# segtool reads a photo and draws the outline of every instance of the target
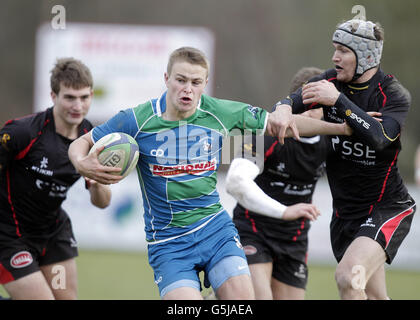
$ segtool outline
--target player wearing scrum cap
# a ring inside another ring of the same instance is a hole
[[[300,113],[308,109],[323,107],[325,121],[337,123],[346,122],[353,130],[353,136],[329,136],[330,151],[326,163],[327,174],[333,198],[333,212],[330,230],[333,251],[338,263],[335,276],[341,299],[387,299],[384,264],[392,262],[400,245],[409,231],[416,205],[404,184],[397,167],[397,160],[401,147],[400,136],[410,105],[411,99],[409,93],[394,76],[385,74],[380,67],[384,36],[383,28],[377,23],[356,19],[339,24],[333,35],[334,54],[332,58],[335,68],[328,70],[320,76],[314,78],[306,85],[278,103],[277,109],[284,107],[283,113],[291,112]],[[380,122],[367,113],[371,111],[381,113]]]

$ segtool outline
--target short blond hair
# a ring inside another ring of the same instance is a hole
[[[172,52],[169,58],[167,66],[167,74],[170,75],[174,64],[179,61],[184,61],[194,65],[198,65],[202,67],[207,70],[207,77],[209,72],[209,62],[204,53],[198,49],[191,47],[181,47]]]

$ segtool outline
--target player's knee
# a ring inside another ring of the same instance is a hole
[[[218,288],[216,292],[217,296],[220,300],[255,300],[255,294],[251,279],[249,275],[242,274],[242,275],[235,276],[231,277],[227,280]]]
[[[338,289],[341,291],[355,290],[364,289],[365,285],[365,281],[362,277],[358,278],[357,276],[348,265],[340,264],[337,267],[335,274],[335,279]]]

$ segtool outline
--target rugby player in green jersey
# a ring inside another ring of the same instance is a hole
[[[158,98],[120,112],[106,122],[74,142],[69,148],[69,157],[80,174],[105,184],[118,183],[122,178],[111,174],[119,169],[101,167],[95,155],[87,155],[90,149],[101,137],[113,132],[125,132],[137,140],[140,150],[137,171],[143,199],[146,237],[148,244],[149,262],[153,269],[156,284],[163,299],[201,299],[199,272],[205,271],[205,285],[211,285],[219,299],[251,299],[255,297],[248,266],[237,231],[229,215],[221,204],[216,188],[217,174],[223,138],[231,134],[248,130],[254,133],[267,134],[274,136],[285,135],[294,136],[320,134],[349,134],[348,129],[344,124],[333,124],[300,116],[282,118],[282,111],[268,112],[263,109],[244,103],[213,98],[203,93],[208,81],[209,64],[204,54],[195,48],[185,47],[176,50],[171,54],[164,77],[167,90]],[[296,213],[296,217],[304,216],[314,220],[320,212],[312,205],[308,204],[301,211]]]

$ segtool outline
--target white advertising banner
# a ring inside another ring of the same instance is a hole
[[[45,23],[38,28],[36,42],[36,50],[34,104],[34,111],[41,111],[52,105],[50,94],[50,72],[58,58],[71,57],[83,61],[90,69],[93,74],[95,95],[87,118],[95,123],[102,123],[120,110],[135,106],[158,96],[165,90],[164,78],[169,54],[177,48],[184,46],[196,47],[204,52],[213,67],[215,41],[213,33],[208,29],[199,27],[155,26],[79,23],[66,23],[65,29],[53,29],[50,23]],[[212,95],[212,81],[207,86],[206,93]]]
[[[210,61],[210,74],[214,65],[214,53],[215,41],[213,33],[208,29],[201,27],[157,26],[80,23],[67,22],[64,29],[55,28],[48,22],[39,27],[36,37],[36,50],[34,96],[34,112],[41,111],[52,105],[50,94],[50,72],[58,58],[71,57],[83,61],[92,72],[94,83],[94,98],[87,118],[95,125],[102,123],[120,110],[132,107],[158,97],[165,91],[164,74],[171,51],[183,46],[189,46],[197,48],[204,52]],[[141,193],[135,171],[121,182],[112,186],[112,202],[108,208],[101,210],[90,204],[89,193],[85,190],[82,178],[71,188],[63,207],[71,217],[75,234],[81,248],[96,248],[125,250],[144,250],[146,245],[142,212],[143,210]],[[210,79],[205,92],[211,96],[213,84]]]

